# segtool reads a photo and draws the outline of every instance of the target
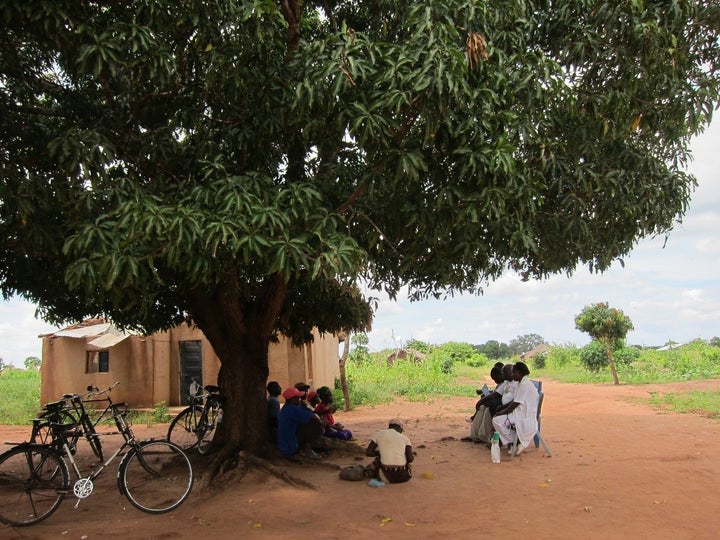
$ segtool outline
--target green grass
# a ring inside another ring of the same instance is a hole
[[[40,408],[40,375],[37,371],[6,368],[0,374],[0,413],[0,423],[15,425],[25,425],[30,424],[30,420],[35,417]]]
[[[720,419],[720,390],[708,391],[671,392],[663,394],[659,392],[653,392],[647,402],[660,409],[680,413],[687,413],[700,414],[715,419]]]

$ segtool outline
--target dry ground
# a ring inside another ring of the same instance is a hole
[[[186,503],[173,513],[157,516],[146,515],[129,505],[116,489],[114,466],[101,477],[95,493],[74,509],[75,499],[68,497],[55,514],[41,524],[19,530],[0,525],[0,539],[108,539],[286,538],[295,536],[307,539],[425,538],[442,537],[462,539],[488,535],[511,538],[626,538],[649,537],[655,539],[717,538],[720,532],[720,422],[693,414],[680,415],[657,411],[636,401],[652,392],[719,387],[720,380],[656,386],[573,385],[544,381],[545,400],[542,431],[554,455],[546,457],[542,449],[531,449],[511,460],[504,454],[502,464],[492,464],[486,447],[459,441],[469,431],[464,419],[471,411],[476,398],[429,399],[423,403],[396,402],[390,405],[366,407],[335,415],[364,443],[392,417],[401,417],[417,451],[413,480],[405,484],[371,488],[364,482],[339,481],[337,471],[326,465],[276,463],[285,470],[318,486],[317,490],[292,487],[262,471],[253,471],[242,479],[206,489],[196,489]],[[0,441],[17,441],[26,436],[27,428],[0,427]],[[167,426],[135,427],[142,436],[162,436]],[[352,456],[333,454],[322,461],[342,466],[354,463]]]

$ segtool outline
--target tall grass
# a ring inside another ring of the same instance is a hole
[[[4,424],[20,425],[29,424],[30,420],[35,417],[40,408],[40,373],[34,370],[22,370],[9,368],[0,372],[0,422]]]
[[[454,370],[440,359],[428,358],[419,362],[403,359],[397,360],[389,367],[384,357],[377,355],[365,362],[347,363],[346,369],[352,405],[387,403],[397,397],[401,396],[413,401],[421,401],[433,398],[439,395],[474,395],[474,387],[466,384],[458,384]]]

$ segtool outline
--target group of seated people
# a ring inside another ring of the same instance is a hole
[[[336,421],[333,415],[336,411],[332,391],[326,386],[313,390],[306,383],[298,383],[283,391],[279,383],[274,381],[267,384],[268,400],[268,415],[270,431],[283,457],[290,459],[297,454],[314,461],[320,458],[313,449],[313,445],[323,436],[336,439],[347,440],[352,439],[352,432]],[[365,470],[365,476],[385,483],[396,483],[408,481],[412,475],[411,463],[414,457],[410,441],[403,433],[403,423],[398,419],[392,419],[387,428],[376,432],[372,437],[365,454],[376,459]],[[281,408],[279,399],[281,394],[285,401]]]
[[[335,439],[348,440],[352,438],[352,432],[340,423],[335,421],[333,414],[337,411],[332,391],[327,385],[314,390],[305,383],[299,382],[283,391],[278,382],[272,381],[267,385],[268,399],[268,419],[271,438],[277,442],[280,451],[284,457],[289,458],[299,453],[305,457],[314,460],[319,459],[311,445],[323,436]],[[281,394],[286,403],[281,408],[279,398]]]
[[[537,415],[539,403],[539,392],[529,377],[530,371],[524,362],[504,365],[498,361],[491,370],[490,375],[496,385],[495,390],[484,394],[476,403],[475,412],[468,420],[471,424],[469,436],[461,440],[465,441],[490,444],[494,432],[498,433],[503,446],[507,445],[509,450],[517,439],[516,456],[529,446],[538,431]]]

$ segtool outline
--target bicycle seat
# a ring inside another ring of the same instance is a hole
[[[52,402],[46,403],[42,408],[48,411],[53,411],[62,409],[65,407],[65,403],[63,399],[59,401]]]
[[[206,385],[205,388],[205,390],[211,393],[219,393],[220,390],[218,386],[212,385]]]
[[[74,430],[78,428],[80,424],[74,423],[59,423],[51,422],[49,424],[51,429],[55,432],[61,432]]]

